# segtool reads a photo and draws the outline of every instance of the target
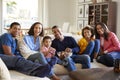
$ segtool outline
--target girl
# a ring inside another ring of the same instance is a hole
[[[40,52],[43,53],[47,60],[49,61],[49,59],[53,57],[55,54],[56,49],[55,51],[55,49],[51,47],[52,40],[50,36],[45,36],[43,39],[42,43],[42,47],[40,48]]]
[[[100,48],[100,44],[98,39],[97,41],[94,37],[94,32],[91,26],[86,26],[86,27],[82,29],[82,34],[83,38],[78,41],[78,44],[80,48],[80,52],[79,53],[80,55],[85,54],[89,55],[91,57],[91,61],[92,63],[94,58],[95,59],[96,58]]]

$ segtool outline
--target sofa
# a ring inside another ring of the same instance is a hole
[[[50,79],[46,77],[44,78],[37,77],[33,76],[26,75],[21,73],[14,70],[8,70],[3,61],[0,59],[0,80],[29,80],[27,79],[32,80],[50,80]],[[63,80],[75,80],[71,78],[69,76],[69,71],[66,70],[63,66],[56,64],[54,67],[54,71],[56,75],[57,75]],[[92,64],[91,62],[91,68],[106,68],[106,66],[102,65],[103,64],[97,63],[95,60]],[[78,70],[76,71],[80,70],[82,65],[80,64],[76,64]]]
[[[19,72],[14,70],[8,70],[6,66],[0,57],[0,80],[29,80],[27,79],[32,80],[50,80],[50,79],[46,77],[42,78],[34,76],[30,76]],[[62,78],[64,80],[70,80],[70,77],[68,75],[69,73],[63,66],[56,64],[54,68],[55,74],[56,74]],[[81,68],[81,65],[77,65],[80,66]]]
[[[16,71],[12,70],[8,70],[0,58],[0,72],[2,72],[2,74],[1,74],[0,75],[0,80],[51,80],[49,78],[45,77],[46,78],[41,78],[33,76],[26,75]],[[53,69],[54,69],[55,74],[59,76],[62,80],[73,80],[73,79],[69,77],[69,71],[67,71],[67,69],[62,66],[58,64],[56,64]],[[97,63],[95,60],[92,64],[91,62],[91,67],[94,68],[107,67],[103,65],[102,64],[98,63]],[[79,41],[77,40],[81,38],[81,36],[79,35],[75,35],[68,33],[67,33],[63,35],[72,36],[74,38],[75,38],[76,41]],[[24,45],[23,45],[20,47],[24,50],[22,50],[24,54],[26,52],[27,54],[27,52],[31,53],[31,51]],[[82,65],[80,64],[76,64],[77,70],[81,69]],[[49,35],[53,38],[55,37],[53,35]],[[21,42],[21,37],[20,40],[18,43],[20,44]],[[3,70],[5,70],[4,72],[3,74]],[[2,75],[2,77],[4,78],[1,78],[1,75]],[[4,67],[1,66],[4,65]],[[6,76],[3,76],[4,74]],[[22,44],[24,44],[23,42]],[[7,69],[4,69],[5,68]]]
[[[26,75],[16,71],[12,70],[8,70],[6,66],[0,57],[0,80],[50,80],[50,79],[46,77],[44,78],[42,78],[31,76]]]

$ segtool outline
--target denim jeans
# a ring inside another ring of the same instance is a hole
[[[50,63],[51,59],[52,58],[46,59],[42,53],[36,53],[34,54],[33,54],[28,57],[28,60],[32,60],[31,61],[39,63],[45,65],[46,63],[47,65],[49,61]],[[48,76],[48,77],[52,77],[50,76],[54,75],[54,71],[52,69],[50,73]]]
[[[26,59],[33,61],[33,62],[37,62],[41,64],[48,64],[48,61],[47,63],[46,59],[42,53],[36,53],[31,55]]]
[[[97,39],[93,41],[90,41],[85,50],[83,54],[86,54],[90,56],[91,60],[92,61],[93,61],[94,55],[94,53],[99,53],[100,47],[100,41]]]
[[[35,63],[31,61],[27,60],[22,57],[14,56],[10,56],[2,54],[0,54],[0,57],[6,65],[8,69],[12,69],[20,72],[28,75],[36,76],[40,77],[44,77],[49,75],[51,71],[51,66],[48,64],[44,65],[37,63]]]
[[[91,66],[90,57],[89,56],[84,54],[85,55],[72,55],[71,57],[75,63],[79,63],[82,64],[82,68],[84,69],[85,68],[90,68]]]
[[[58,58],[58,62],[57,63],[64,66],[65,67],[70,71],[75,71],[76,69],[75,63],[73,61],[71,57],[67,57],[63,60],[62,60]]]
[[[97,59],[97,61],[107,66],[112,67],[114,63],[115,58],[116,59],[120,59],[120,52],[110,52],[104,55],[99,56]]]

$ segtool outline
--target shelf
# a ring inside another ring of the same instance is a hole
[[[89,25],[95,26],[96,23],[101,22],[106,23],[104,24],[109,25],[109,27],[108,27],[111,31],[116,32],[116,28],[112,28],[116,26],[116,3],[114,2],[103,2],[103,3],[89,4],[89,9],[88,13],[89,11],[88,17],[88,21]]]

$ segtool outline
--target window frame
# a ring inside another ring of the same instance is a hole
[[[45,0],[38,0],[38,21],[39,21],[44,24],[43,21],[44,23],[43,16],[44,12],[45,8],[44,10],[45,2]],[[6,31],[4,28],[4,24],[3,19],[4,21],[3,14],[3,0],[0,0],[0,12],[1,10],[0,17],[0,34],[7,32]]]

